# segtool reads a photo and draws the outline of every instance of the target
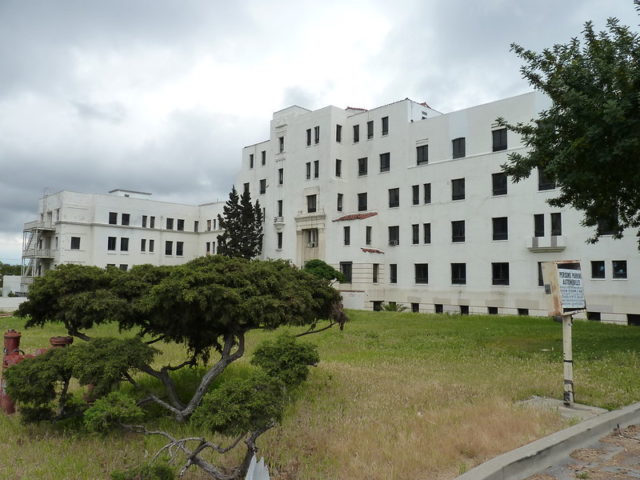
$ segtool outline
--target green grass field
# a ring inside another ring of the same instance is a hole
[[[540,411],[517,403],[534,395],[562,398],[562,351],[561,325],[546,318],[433,315],[406,313],[350,311],[351,320],[342,333],[336,329],[303,338],[318,345],[322,361],[312,374],[298,401],[291,406],[282,425],[262,436],[259,442],[275,480],[306,479],[360,479],[451,478],[486,459],[568,426],[556,413]],[[0,478],[79,479],[107,478],[111,470],[136,464],[160,445],[157,439],[128,435],[98,436],[46,426],[22,426],[17,417],[0,416],[0,430],[4,435],[0,456]],[[640,383],[636,377],[640,367],[640,329],[578,321],[574,323],[575,401],[607,408],[615,408],[640,400]],[[28,352],[46,345],[49,336],[65,334],[61,328],[23,330],[21,319],[0,318],[0,329],[15,328],[23,332],[22,348]],[[230,370],[246,368],[252,348],[274,332],[254,332],[249,338],[249,354]],[[181,348],[163,345],[163,363],[181,358]],[[116,330],[104,326],[93,335],[118,335]],[[205,478],[193,471],[184,478]]]

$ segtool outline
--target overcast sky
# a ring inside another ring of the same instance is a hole
[[[153,193],[155,199],[193,203],[225,200],[240,166],[242,147],[268,138],[271,113],[294,103],[312,109],[328,105],[370,108],[407,97],[427,103],[444,113],[531,90],[519,73],[520,60],[508,50],[512,41],[537,51],[580,34],[584,22],[590,19],[601,29],[610,15],[637,29],[639,21],[631,0],[381,0],[377,1],[339,0],[308,1],[270,0],[229,1],[207,0],[0,0],[0,262],[20,263],[23,223],[36,219],[38,199],[44,194],[65,190],[103,194],[116,187]]]

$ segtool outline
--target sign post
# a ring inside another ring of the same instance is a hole
[[[580,263],[576,261],[557,261],[555,262],[543,262],[542,267],[545,286],[545,293],[551,295],[552,305],[550,315],[562,318],[563,346],[564,396],[564,404],[570,408],[574,402],[573,364],[572,351],[572,323],[573,315],[586,310],[586,305],[581,275]]]

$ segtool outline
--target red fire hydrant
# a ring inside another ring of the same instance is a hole
[[[11,329],[4,333],[4,343],[2,369],[2,377],[0,380],[0,407],[5,413],[10,414],[15,413],[15,404],[6,391],[6,380],[4,374],[7,368],[18,363],[23,360],[25,356],[19,349],[21,333]]]

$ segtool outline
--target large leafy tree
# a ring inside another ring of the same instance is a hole
[[[594,243],[604,233],[613,233],[616,238],[621,238],[625,228],[636,228],[640,226],[640,38],[626,26],[621,26],[616,18],[607,20],[606,30],[596,33],[591,22],[585,24],[582,40],[574,37],[568,44],[559,44],[537,53],[514,44],[510,47],[525,63],[521,70],[523,76],[534,88],[543,92],[551,98],[552,106],[529,123],[508,124],[503,118],[498,121],[522,136],[524,144],[529,147],[527,153],[512,153],[503,169],[516,182],[529,176],[533,169],[537,169],[555,180],[560,188],[560,195],[548,201],[551,205],[560,207],[569,205],[584,213],[584,225],[594,227],[594,235],[589,240]],[[636,8],[640,12],[640,0],[635,0]]]
[[[36,279],[30,289],[28,300],[19,307],[19,315],[28,317],[27,327],[61,322],[69,334],[86,341],[21,363],[7,370],[7,390],[18,401],[26,420],[57,419],[81,412],[89,429],[102,430],[118,425],[143,433],[164,435],[169,452],[182,451],[187,459],[183,469],[196,465],[218,480],[242,479],[257,448],[256,439],[281,418],[290,389],[304,380],[307,366],[318,361],[317,354],[289,338],[263,347],[255,362],[261,369],[244,378],[223,382],[219,377],[230,365],[244,355],[246,334],[253,329],[275,329],[281,326],[308,326],[302,334],[327,329],[316,327],[321,319],[328,319],[328,326],[342,324],[347,319],[341,308],[339,293],[324,279],[298,269],[287,262],[251,260],[216,255],[196,259],[183,265],[170,267],[136,266],[129,271],[74,265],[63,265]],[[179,422],[190,422],[210,432],[234,437],[226,448],[200,437],[176,438],[169,433],[131,424],[145,417],[141,408],[153,403]],[[229,471],[222,470],[201,454],[207,450],[225,453],[240,444],[246,445],[246,452],[239,466]],[[185,347],[186,356],[181,363],[160,366],[161,356],[152,344],[157,342],[174,343]],[[138,332],[132,339],[91,338],[87,331],[94,326],[112,322],[122,329]],[[95,403],[89,410],[68,392],[73,378],[83,385],[91,385]],[[184,367],[197,367],[197,382],[188,395],[176,384],[176,373]],[[162,387],[162,393],[146,387],[139,379],[140,372],[155,378]],[[129,382],[134,389],[118,390],[121,381]]]
[[[250,259],[257,257],[262,251],[263,234],[262,229],[263,217],[261,208],[258,200],[252,205],[249,191],[245,191],[239,196],[234,186],[223,209],[223,215],[218,215],[219,227],[224,230],[223,234],[218,236],[218,253],[226,256]]]

